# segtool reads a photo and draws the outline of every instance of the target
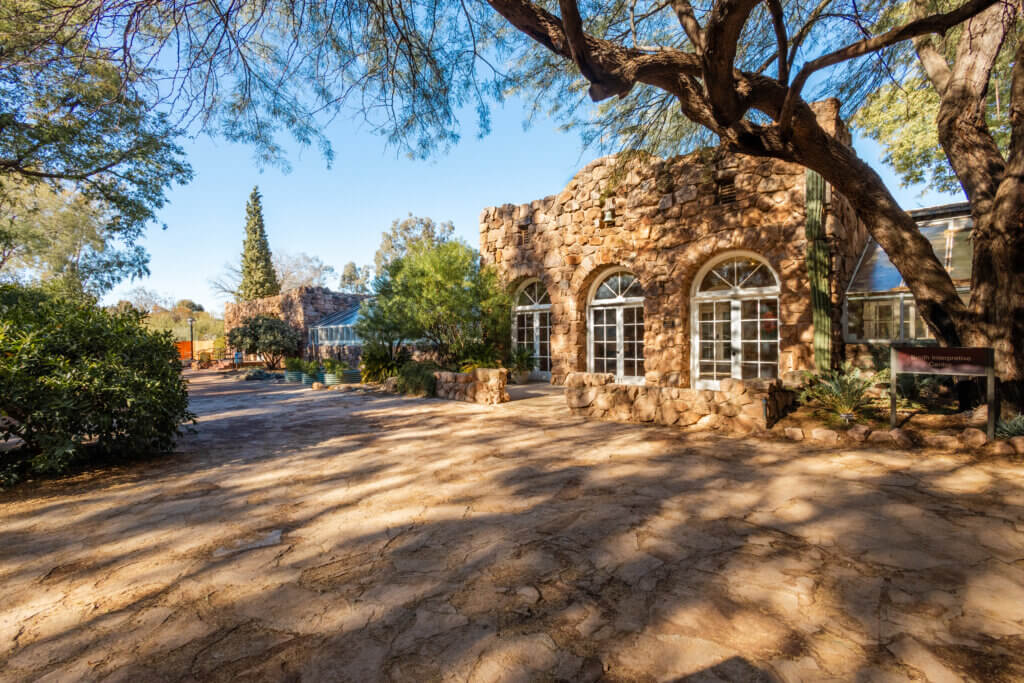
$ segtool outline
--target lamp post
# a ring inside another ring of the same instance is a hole
[[[187,321],[189,325],[190,331],[190,360],[194,362],[194,328],[195,318],[189,317]]]

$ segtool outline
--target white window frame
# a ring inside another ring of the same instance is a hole
[[[619,384],[641,385],[645,384],[645,373],[638,376],[624,376],[624,326],[623,317],[624,309],[638,307],[644,314],[644,333],[646,328],[646,315],[644,309],[645,297],[620,297],[595,301],[595,295],[602,284],[613,275],[624,273],[632,275],[639,283],[639,279],[633,271],[623,267],[618,267],[601,273],[590,288],[586,313],[586,326],[587,332],[586,347],[587,371],[594,373],[594,357],[593,353],[594,335],[592,310],[597,309],[616,309],[616,365],[615,382]],[[645,372],[645,358],[639,359]],[[646,354],[646,339],[642,339],[644,350]]]
[[[721,254],[704,264],[693,281],[691,293],[691,386],[698,389],[720,390],[720,380],[710,379],[700,379],[700,333],[699,306],[700,302],[719,301],[730,301],[732,359],[732,379],[742,379],[741,336],[741,301],[753,299],[775,299],[778,318],[779,332],[781,332],[782,311],[779,302],[781,281],[778,274],[762,256],[754,252],[746,250],[734,250]],[[737,258],[747,258],[758,262],[772,274],[776,284],[768,287],[746,288],[734,287],[728,290],[719,290],[712,292],[699,292],[699,287],[709,272],[718,265]],[[781,374],[781,358],[777,353],[777,364]]]
[[[522,314],[532,314],[533,326],[533,344],[535,359],[535,364],[528,377],[532,380],[551,380],[551,371],[540,371],[538,365],[540,340],[540,313],[548,313],[548,356],[549,368],[553,362],[551,354],[551,303],[525,306],[513,305],[512,314],[512,326],[511,330],[513,347],[518,346],[518,317]],[[550,299],[550,295],[540,278],[532,278],[522,283],[516,291],[514,301],[518,301],[519,295],[528,287],[534,284],[539,284],[545,291]]]

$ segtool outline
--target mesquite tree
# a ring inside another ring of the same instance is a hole
[[[732,151],[796,162],[816,171],[849,200],[912,290],[922,315],[941,343],[994,346],[1001,378],[1024,382],[1024,73],[1019,0],[713,0],[695,5],[688,0],[512,0],[240,1],[224,7],[213,2],[120,0],[81,2],[65,12],[43,2],[32,26],[71,25],[107,46],[139,83],[151,83],[164,102],[180,103],[210,129],[256,144],[264,158],[274,157],[276,123],[330,153],[315,116],[336,114],[349,98],[389,140],[415,155],[426,155],[458,140],[458,112],[475,106],[483,130],[488,128],[487,102],[516,90],[574,120],[593,139],[683,151],[686,145],[716,143]],[[807,102],[836,94],[850,115],[877,89],[905,78],[908,63],[919,69],[938,97],[937,138],[970,203],[974,222],[974,266],[970,301],[964,304],[929,244],[877,174],[843,140],[822,127]],[[993,66],[1012,63],[1009,84],[991,87]],[[146,68],[159,55],[178,66],[146,79]],[[1002,138],[992,135],[993,108],[1010,133]],[[583,105],[587,96],[599,106]]]

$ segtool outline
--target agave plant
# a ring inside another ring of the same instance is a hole
[[[995,435],[999,438],[1009,438],[1017,436],[1024,436],[1024,414],[1018,414],[1015,416],[1000,420],[995,430]]]
[[[800,395],[800,400],[804,403],[817,402],[827,409],[841,416],[855,416],[870,404],[869,390],[876,384],[888,381],[889,375],[888,369],[873,373],[867,373],[847,361],[840,368],[827,371],[819,374],[805,373],[806,383]]]

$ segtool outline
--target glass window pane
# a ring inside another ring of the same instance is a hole
[[[758,324],[756,321],[741,322],[741,338],[744,340],[754,340],[758,339],[758,332],[757,334]]]
[[[714,319],[714,304],[706,302],[699,304],[699,318],[701,321],[712,320]]]
[[[623,310],[623,318],[624,324],[633,324],[635,317],[635,309],[631,308],[627,308]]]
[[[753,379],[758,377],[758,363],[742,363],[742,379]]]
[[[626,274],[621,277],[622,289],[622,297],[637,297],[642,296],[642,294],[639,283],[633,275]]]
[[[714,360],[714,344],[709,342],[702,342],[700,345],[700,356],[701,360]]]
[[[720,362],[715,364],[716,372],[716,376],[719,378],[726,378],[731,377],[732,369],[731,363],[722,363]]]
[[[741,315],[743,319],[756,319],[758,314],[758,302],[755,300],[746,300],[741,302]]]
[[[774,319],[778,317],[778,301],[775,299],[762,299],[758,301],[760,309],[760,317]]]
[[[714,371],[714,363],[703,363],[703,362],[699,364],[699,371],[701,379],[713,379]]]
[[[708,339],[712,338],[714,325],[713,323],[701,323],[699,328],[700,330],[700,337],[703,339]]]
[[[771,320],[760,322],[760,339],[773,339],[777,338],[778,330],[778,325],[777,321]]]
[[[764,362],[777,362],[778,358],[778,342],[762,342],[760,345],[760,360]]]
[[[744,342],[742,345],[742,359],[745,361],[758,361],[758,346],[757,342]]]
[[[729,301],[715,302],[715,320],[729,320],[731,316],[731,305]]]
[[[762,264],[759,264],[757,269],[750,274],[742,284],[743,288],[752,288],[771,287],[776,285],[775,279],[769,269]]]
[[[964,229],[955,232],[953,236],[953,246],[949,268],[950,276],[955,280],[966,279],[970,279],[972,274],[973,243],[971,237],[971,231]]]
[[[760,374],[761,378],[772,379],[777,378],[777,365],[773,363],[762,363],[760,366]]]

